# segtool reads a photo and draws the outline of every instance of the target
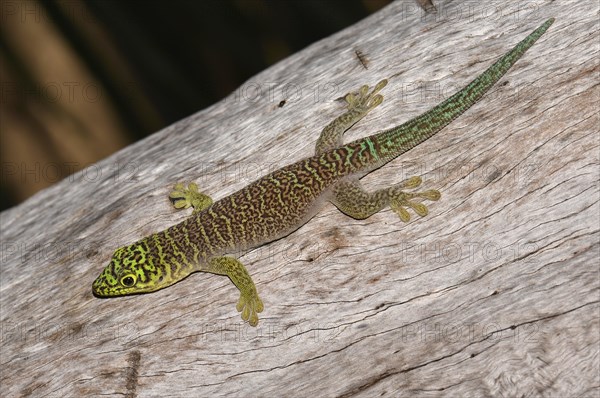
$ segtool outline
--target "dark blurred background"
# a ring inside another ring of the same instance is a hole
[[[250,77],[285,57],[364,18],[388,4],[391,0],[300,0],[292,1],[248,0],[129,1],[101,0],[84,2],[71,0],[49,1],[1,0],[0,19],[0,100],[1,210],[14,206],[40,190],[140,139],[225,97]]]

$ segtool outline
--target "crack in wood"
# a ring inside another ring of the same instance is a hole
[[[126,374],[126,389],[127,391],[125,395],[126,398],[135,398],[137,395],[137,391],[136,393],[138,382],[140,361],[141,359],[141,354],[139,350],[134,350],[129,353],[127,360],[129,364]]]

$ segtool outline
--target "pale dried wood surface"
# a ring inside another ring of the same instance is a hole
[[[313,45],[256,76],[227,99],[169,127],[36,195],[26,202],[1,214],[1,396],[79,397],[84,396],[390,396],[599,396],[599,236],[598,5],[594,2],[538,2],[535,9],[486,9],[469,2],[470,14],[457,15],[461,2],[436,2],[438,15],[423,17],[412,3],[397,2],[358,24]],[[271,170],[310,155],[321,128],[342,110],[341,94],[387,77],[386,101],[348,134],[350,140],[398,124],[425,111],[462,86],[552,15],[557,22],[481,102],[435,137],[364,179],[367,188],[386,186],[414,174],[423,174],[425,187],[441,189],[442,199],[430,206],[430,215],[403,225],[389,209],[361,222],[348,218],[329,205],[296,233],[242,256],[266,305],[258,329],[242,324],[234,306],[239,293],[227,278],[199,273],[167,289],[148,295],[102,300],[91,296],[91,285],[116,248],[182,220],[188,213],[172,210],[166,196],[174,182],[193,180],[217,200]]]

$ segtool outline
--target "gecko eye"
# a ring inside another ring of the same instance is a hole
[[[136,280],[135,276],[133,275],[127,275],[121,278],[121,284],[126,287],[131,287],[135,284]]]

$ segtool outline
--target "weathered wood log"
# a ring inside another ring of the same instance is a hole
[[[567,1],[548,3],[535,10],[479,9],[459,10],[437,2],[438,14],[422,17],[413,3],[397,2],[361,22],[298,53],[251,79],[230,97],[131,146],[1,214],[1,396],[341,396],[597,396],[599,385],[599,286],[598,119],[597,4]],[[351,220],[329,205],[304,227],[285,238],[247,253],[241,258],[253,276],[266,307],[257,329],[242,323],[235,309],[238,291],[226,278],[198,273],[169,288],[151,294],[104,300],[93,297],[90,286],[117,248],[184,219],[190,213],[174,211],[166,196],[176,181],[194,181],[217,200],[272,170],[311,154],[320,129],[343,110],[339,97],[363,84],[389,78],[384,103],[347,134],[350,140],[396,125],[427,110],[464,85],[551,15],[557,22],[484,99],[437,136],[362,180],[368,188],[387,186],[410,175],[423,174],[425,187],[440,189],[443,199],[430,206],[430,215],[403,225],[389,209],[363,221]]]

